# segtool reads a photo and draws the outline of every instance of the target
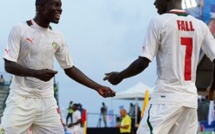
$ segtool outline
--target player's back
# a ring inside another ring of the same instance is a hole
[[[208,32],[208,28],[202,21],[198,20],[191,16],[186,14],[183,10],[171,10],[171,12],[159,16],[155,18],[153,22],[156,28],[155,35],[157,36],[158,42],[157,41],[158,46],[156,55],[157,63],[157,71],[158,77],[153,95],[154,95],[153,99],[156,103],[160,103],[164,101],[171,103],[176,102],[180,102],[182,105],[192,107],[198,107],[196,102],[197,98],[197,90],[195,85],[196,75],[196,71],[199,58],[200,50],[202,46],[204,38]]]
[[[195,84],[196,74],[196,70],[199,58],[200,51],[202,44],[205,32],[205,24],[191,16],[184,13],[177,13],[173,12],[162,15],[158,18],[161,24],[160,31],[160,42],[157,55],[158,67],[158,75],[159,79],[168,82],[168,84],[178,86],[183,86],[189,84]]]

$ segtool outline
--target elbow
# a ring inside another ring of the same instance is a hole
[[[149,66],[149,64],[150,60],[146,58],[140,58],[138,64],[138,68],[137,66],[138,70],[142,71]]]
[[[9,61],[5,60],[4,68],[7,73],[12,73],[13,71],[13,64],[12,66],[13,63]]]
[[[64,69],[64,71],[66,75],[71,77],[75,71],[75,67],[74,66],[66,69]]]
[[[149,62],[144,62],[138,67],[142,70],[143,70],[149,66]]]

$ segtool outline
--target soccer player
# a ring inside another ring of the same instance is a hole
[[[74,112],[72,116],[73,120],[72,118],[72,123],[71,123],[67,126],[70,128],[71,126],[72,132],[72,133],[77,134],[82,134],[83,132],[82,133],[81,122],[81,113],[78,109],[78,107],[79,105],[75,103],[72,108]]]
[[[155,57],[157,61],[157,73],[158,77],[156,82],[155,89],[151,97],[150,104],[145,112],[137,131],[137,134],[196,134],[198,125],[197,114],[197,89],[195,85],[197,64],[199,60],[200,48],[209,57],[211,61],[215,62],[215,40],[206,24],[187,14],[181,7],[181,0],[155,0],[154,4],[157,9],[157,12],[161,15],[152,19],[149,25],[146,36],[143,43],[142,52],[137,59],[121,72],[115,72],[107,73],[104,79],[115,85],[119,83],[124,79],[134,76],[142,72]],[[215,87],[214,86],[215,82],[213,78],[209,94],[209,97],[212,99]],[[213,77],[215,76],[213,72]]]
[[[100,95],[104,97],[111,97],[115,95],[115,92],[108,87],[98,84],[89,78],[77,68],[73,64],[66,43],[61,34],[50,27],[50,23],[58,23],[62,12],[62,4],[61,0],[36,0],[36,16],[32,19],[26,22],[17,25],[13,27],[9,35],[8,43],[5,52],[4,58],[6,71],[14,75],[10,88],[10,93],[6,103],[6,108],[3,114],[1,125],[5,134],[26,134],[29,128],[32,128],[33,134],[64,134],[64,130],[61,121],[60,116],[57,111],[57,106],[53,91],[53,78],[57,72],[53,67],[54,56],[55,57],[67,76],[81,84],[82,84],[96,91]]]

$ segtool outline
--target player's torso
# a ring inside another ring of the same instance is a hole
[[[58,49],[61,42],[60,38],[59,38],[58,34],[56,34],[49,29],[42,29],[35,26],[34,25],[30,26],[26,25],[26,29],[24,29],[21,39],[20,46],[20,52],[18,60],[19,63],[29,68],[36,69],[42,69],[47,68],[52,69],[53,67],[54,56],[57,49]]]
[[[77,120],[81,119],[81,114],[79,110],[76,110],[73,114],[73,123],[79,121]],[[77,123],[74,127],[74,129],[80,129],[80,122],[78,125]]]
[[[53,65],[55,52],[59,49],[61,43],[61,39],[59,35],[49,29],[44,29],[40,27],[37,25],[30,25],[30,26],[25,23],[26,24],[24,24],[20,26],[21,30],[20,37],[20,46],[19,55],[17,61],[17,63],[27,68],[32,69],[38,70],[43,69],[53,69]],[[14,76],[11,86],[13,92],[16,93],[27,96],[33,96],[42,97],[53,96],[53,81],[52,79],[46,82],[43,81],[33,77],[26,77]]]
[[[176,83],[176,85],[185,84],[185,86],[187,82],[191,82],[193,83],[195,82],[196,74],[196,70],[199,57],[199,54],[202,43],[202,38],[204,37],[201,25],[199,24],[197,20],[190,16],[181,16],[170,13],[162,16],[164,17],[162,19],[163,23],[162,27],[160,30],[160,38],[158,51],[157,55],[158,71],[158,75],[161,80],[167,81],[170,83]]]

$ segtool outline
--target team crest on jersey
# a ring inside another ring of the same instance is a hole
[[[52,45],[53,48],[56,49],[57,49],[58,44],[55,42],[53,42]]]

